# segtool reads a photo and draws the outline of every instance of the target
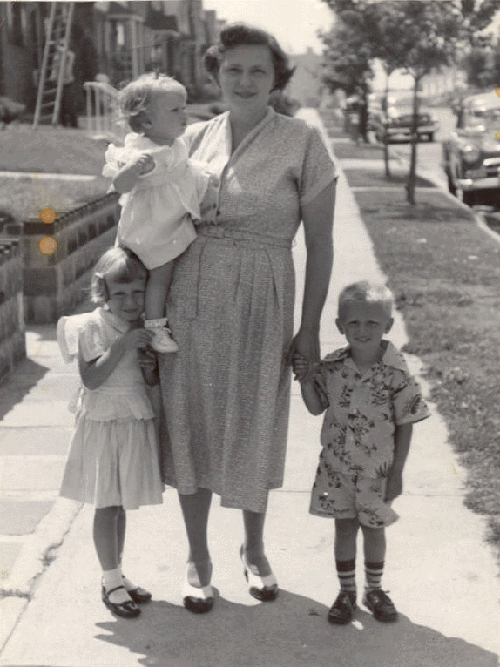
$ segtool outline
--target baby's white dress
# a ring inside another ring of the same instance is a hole
[[[76,412],[76,423],[64,472],[60,495],[70,499],[93,504],[96,509],[113,506],[135,509],[142,505],[161,504],[164,487],[160,477],[159,458],[153,411],[138,360],[137,349],[126,353],[105,382],[96,390],[81,387]],[[128,331],[129,325],[104,308],[100,307],[90,313],[60,318],[57,327],[58,342],[66,362],[77,357],[79,345],[85,361],[90,361],[102,355],[114,341]]]
[[[189,159],[183,138],[176,139],[171,146],[159,146],[141,134],[130,133],[125,136],[124,147],[109,146],[105,155],[106,163],[103,170],[103,176],[114,178],[123,165],[145,153],[150,154],[155,163],[155,169],[140,177],[132,190],[121,196],[119,202],[122,207],[118,228],[117,241],[135,252],[149,270],[160,266],[182,254],[196,237],[193,221],[200,218],[200,203],[206,192],[210,175],[201,165]]]

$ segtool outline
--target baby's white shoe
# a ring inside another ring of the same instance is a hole
[[[151,342],[151,345],[153,349],[160,353],[172,353],[178,351],[179,347],[172,337],[169,329],[166,325],[166,318],[163,318],[155,320],[145,320],[145,328],[151,330],[154,335]]]

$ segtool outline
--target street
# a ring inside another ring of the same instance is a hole
[[[447,179],[441,167],[442,155],[441,141],[450,136],[455,126],[455,118],[450,108],[438,108],[432,108],[432,113],[439,122],[439,129],[436,136],[436,141],[431,143],[425,142],[420,142],[417,146],[417,170],[421,175],[425,176],[426,172],[432,176],[432,180],[447,191]],[[408,163],[409,163],[411,145],[408,143],[399,143],[397,144],[391,144],[391,153],[400,157]]]

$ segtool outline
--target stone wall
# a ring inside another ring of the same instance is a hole
[[[5,239],[0,239],[0,383],[7,379],[14,368],[26,356],[23,296],[23,259],[21,242],[16,239]]]
[[[38,219],[28,220],[23,224],[24,268],[24,295],[25,321],[35,323],[56,322],[60,316],[69,313],[88,296],[91,271],[100,255],[114,243],[119,215],[118,197],[117,193],[110,193],[95,201],[76,208],[51,219],[50,211],[46,211],[45,221]]]

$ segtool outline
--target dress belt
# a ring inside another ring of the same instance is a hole
[[[233,229],[215,225],[210,227],[205,225],[198,227],[197,232],[199,236],[230,241],[235,243],[239,241],[244,241],[244,245],[251,247],[278,247],[291,249],[292,245],[292,240],[268,235],[250,232],[245,230]]]
[[[236,229],[227,228],[220,226],[210,226],[202,225],[197,228],[198,238],[193,242],[191,250],[191,265],[189,278],[190,282],[189,295],[186,301],[184,310],[186,319],[196,319],[198,312],[201,259],[206,243],[212,240],[239,247],[258,248],[267,251],[277,248],[291,250],[294,240]]]

